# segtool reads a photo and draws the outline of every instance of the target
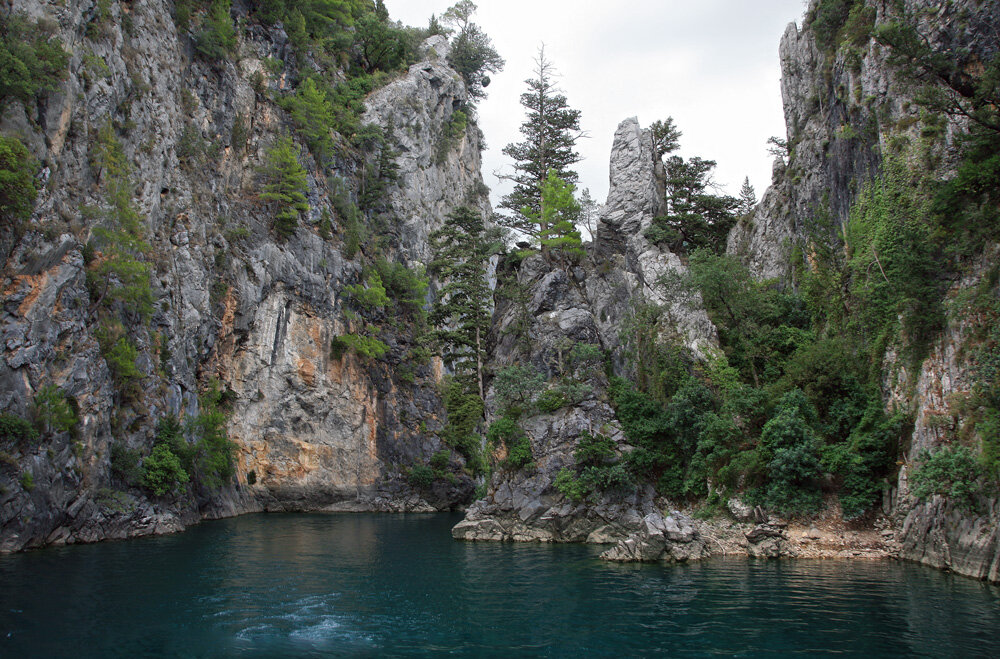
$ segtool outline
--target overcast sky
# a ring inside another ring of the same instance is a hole
[[[578,144],[583,160],[577,164],[581,189],[589,188],[595,201],[604,202],[608,187],[608,162],[615,129],[621,120],[636,115],[643,126],[671,115],[683,134],[680,154],[717,160],[715,179],[728,193],[737,195],[744,176],[749,176],[759,198],[770,182],[771,160],[765,147],[768,136],[785,134],[780,94],[778,44],[787,23],[802,20],[806,0],[631,0],[624,2],[585,0],[480,0],[475,21],[484,29],[508,64],[487,89],[489,97],[479,105],[479,121],[489,148],[484,154],[484,180],[494,190],[493,203],[507,190],[492,174],[500,167],[509,170],[512,162],[500,152],[504,145],[521,139],[519,128],[525,113],[518,100],[532,71],[540,43],[561,75],[559,82],[571,106],[582,111],[581,126],[591,136]],[[413,26],[425,26],[432,12],[440,16],[456,0],[385,0],[392,18]]]

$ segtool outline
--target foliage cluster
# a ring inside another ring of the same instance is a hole
[[[107,309],[116,302],[120,303],[118,310],[123,317],[134,315],[143,320],[148,319],[153,310],[153,300],[151,288],[151,266],[146,260],[152,248],[145,239],[144,219],[133,204],[133,187],[130,169],[121,143],[115,134],[112,124],[108,121],[97,132],[96,140],[90,155],[92,166],[102,179],[107,207],[102,212],[104,223],[93,229],[95,247],[100,250],[100,256],[90,261],[87,273],[87,282],[95,310],[103,305]]]
[[[351,352],[363,358],[370,359],[381,359],[389,350],[389,346],[377,338],[355,333],[349,333],[332,338],[331,355],[336,359],[340,359],[345,352]]]
[[[467,467],[475,477],[485,472],[486,466],[481,449],[482,439],[477,430],[482,420],[484,407],[475,378],[469,375],[456,375],[446,378],[443,382],[444,403],[447,414],[447,422],[441,433],[442,440],[450,447],[459,452],[465,459]]]
[[[564,468],[558,473],[554,484],[557,490],[572,501],[581,501],[590,496],[607,491],[623,491],[635,486],[634,477],[619,459],[614,441],[603,435],[585,433],[579,437],[574,456],[576,463],[576,469]]]
[[[37,194],[34,178],[36,164],[27,149],[17,138],[0,136],[0,221],[6,224],[14,225],[28,219],[32,212]]]
[[[53,26],[39,21],[33,21],[19,13],[7,13],[0,22],[0,113],[14,100],[28,105],[41,93],[56,91],[66,75],[70,57],[60,40],[54,36]]]
[[[199,399],[199,413],[183,423],[171,414],[161,418],[157,425],[155,445],[150,455],[142,460],[140,483],[158,496],[175,493],[190,481],[207,489],[217,489],[229,483],[235,473],[233,456],[236,446],[228,437],[226,428],[231,397],[229,390],[223,389],[218,381],[213,379]]]
[[[300,150],[288,135],[278,139],[266,154],[266,163],[262,170],[263,186],[261,198],[273,203],[275,210],[274,230],[279,239],[286,240],[293,235],[297,227],[300,214],[309,212],[309,206],[307,200],[308,187],[307,182],[307,173],[298,160]]]
[[[0,415],[0,445],[7,447],[14,447],[21,443],[33,444],[39,440],[39,432],[29,421],[17,415],[9,413],[4,413]]]

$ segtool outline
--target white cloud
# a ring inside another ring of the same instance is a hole
[[[591,136],[578,144],[583,159],[577,166],[581,188],[589,187],[594,198],[603,202],[608,188],[608,160],[614,132],[620,120],[636,115],[644,126],[671,115],[683,133],[681,155],[697,155],[718,161],[715,180],[733,195],[748,175],[760,195],[770,182],[771,160],[765,149],[768,136],[785,135],[779,85],[778,42],[787,24],[802,18],[805,0],[634,0],[618,3],[576,0],[481,0],[476,18],[508,64],[494,79],[478,111],[489,148],[484,154],[484,179],[494,191],[494,204],[505,189],[491,173],[512,163],[500,152],[504,145],[522,139],[518,130],[524,115],[519,100],[539,45],[545,43],[546,53],[561,74],[560,84],[571,106],[582,111],[582,126]],[[455,0],[385,0],[392,18],[409,25],[424,26],[432,12],[440,16]]]

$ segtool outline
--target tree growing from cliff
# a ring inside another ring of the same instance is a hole
[[[4,16],[0,24],[0,111],[4,110],[7,104],[15,99],[28,104],[41,92],[55,91],[65,77],[69,60],[69,56],[60,40],[52,35],[52,30],[38,23],[29,22],[23,15],[14,13]]]
[[[452,42],[448,58],[449,64],[462,76],[471,99],[477,99],[486,96],[485,88],[491,83],[487,73],[496,73],[503,69],[505,61],[495,49],[490,38],[471,20],[478,6],[469,0],[462,0],[444,12],[441,21],[455,28],[457,33]],[[432,28],[434,19],[432,15]]]
[[[541,214],[543,187],[550,170],[565,183],[574,184],[578,177],[570,167],[581,159],[574,146],[583,135],[580,129],[580,111],[570,108],[567,100],[555,84],[556,73],[553,64],[546,58],[543,46],[536,57],[535,77],[525,80],[529,90],[521,95],[521,103],[527,111],[527,118],[519,129],[525,139],[521,142],[508,144],[502,152],[514,160],[514,174],[500,176],[514,182],[514,190],[502,199],[501,207],[510,211],[509,215],[499,217],[498,224],[535,238],[540,237],[537,219]]]
[[[96,309],[103,303],[116,300],[124,303],[127,310],[136,312],[144,319],[152,313],[153,298],[150,286],[151,268],[145,259],[152,249],[146,240],[143,218],[132,203],[133,188],[128,164],[121,144],[109,121],[99,130],[97,143],[93,155],[93,163],[103,179],[108,207],[104,213],[106,223],[93,229],[96,244],[102,251],[101,257],[93,260],[86,277],[94,301],[92,307]]]
[[[713,185],[711,174],[717,162],[695,157],[686,160],[679,156],[672,156],[666,160],[666,191],[667,213],[654,219],[645,235],[651,242],[665,245],[675,251],[689,252],[698,248],[707,248],[717,253],[722,251],[729,231],[735,222],[735,213],[740,205],[740,200],[726,195],[717,195],[712,192]]]
[[[556,176],[555,171],[551,169],[547,178],[542,185],[540,211],[535,218],[539,239],[543,252],[565,266],[572,262],[577,262],[586,253],[582,246],[581,233],[576,227],[580,212],[580,205],[574,197],[575,187]],[[530,215],[532,211],[527,207],[524,212]]]
[[[30,217],[37,194],[34,179],[34,162],[25,146],[16,138],[0,137],[0,220],[11,223],[20,222]]]
[[[34,399],[34,407],[35,417],[43,433],[47,435],[57,432],[67,432],[77,423],[77,418],[63,391],[54,385],[50,384],[40,389]]]
[[[299,149],[289,135],[279,139],[267,153],[266,163],[262,171],[264,182],[261,198],[273,203],[276,213],[273,227],[280,240],[287,240],[295,231],[298,225],[299,214],[309,211],[306,194],[308,189],[306,171],[298,161]]]
[[[435,328],[434,336],[441,348],[441,354],[458,372],[471,371],[475,373],[480,398],[484,397],[485,336],[489,328],[491,313],[490,305],[491,295],[487,278],[487,261],[499,248],[499,235],[486,228],[481,213],[466,206],[460,206],[448,215],[442,227],[431,234],[430,241],[434,256],[428,271],[442,282],[429,318]]]
[[[750,183],[749,178],[746,176],[740,191],[739,206],[738,211],[741,216],[749,215],[753,210],[757,204],[756,194],[754,188]]]

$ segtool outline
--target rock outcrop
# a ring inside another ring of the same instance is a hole
[[[675,254],[650,244],[642,234],[663,207],[663,168],[654,152],[651,134],[633,118],[623,121],[616,132],[611,158],[611,188],[601,215],[596,240],[578,266],[561,265],[543,255],[532,255],[518,265],[501,265],[498,278],[512,282],[522,297],[515,299],[499,294],[491,337],[497,369],[514,364],[529,365],[549,382],[563,376],[565,355],[575,343],[598,345],[611,354],[617,374],[624,375],[630,368],[624,358],[622,328],[635,303],[643,301],[664,302],[657,280],[670,270],[681,271],[685,267]],[[474,540],[614,541],[642,531],[644,518],[656,512],[651,488],[628,493],[611,491],[581,503],[573,503],[554,486],[559,470],[577,466],[573,455],[582,436],[600,433],[613,441],[620,455],[631,451],[609,402],[607,376],[598,369],[588,375],[586,395],[550,413],[538,413],[520,422],[531,443],[534,464],[524,469],[502,469],[493,475],[486,496],[470,507],[465,520],[452,531],[456,538]],[[677,331],[696,354],[717,343],[715,331],[705,312],[696,306],[677,304],[671,311],[672,330]],[[491,421],[500,414],[492,386],[486,397]]]
[[[441,449],[442,408],[432,365],[407,364],[407,376],[399,375],[413,345],[413,331],[397,319],[378,330],[390,352],[379,362],[330,352],[332,338],[358,330],[361,322],[346,311],[343,289],[362,280],[364,262],[346,249],[347,231],[338,210],[355,202],[364,164],[341,148],[334,163],[321,166],[304,149],[300,158],[308,171],[308,212],[290,240],[279,241],[271,230],[273,210],[259,197],[261,168],[268,148],[292,126],[272,97],[291,85],[291,46],[280,27],[266,27],[245,16],[245,3],[234,3],[234,13],[245,23],[234,58],[211,63],[196,55],[190,37],[175,28],[172,2],[111,3],[111,16],[99,23],[88,3],[49,4],[17,0],[12,9],[48,22],[72,53],[67,79],[37,107],[6,106],[0,125],[3,135],[17,135],[52,173],[23,232],[3,227],[0,410],[27,417],[37,391],[51,383],[67,394],[79,412],[77,431],[46,437],[41,445],[4,446],[0,475],[0,549],[7,551],[50,543],[82,542],[178,530],[199,519],[257,510],[434,510],[460,505],[472,495],[472,480],[460,475],[455,484],[422,491],[409,487],[403,473]],[[468,99],[461,77],[446,64],[447,40],[437,36],[422,47],[423,59],[367,99],[363,121],[381,125],[399,166],[399,180],[387,186],[378,222],[384,225],[383,253],[410,266],[427,261],[427,235],[461,202],[487,207],[480,171],[481,134],[472,117],[454,118]],[[125,402],[97,339],[101,322],[87,287],[88,244],[105,208],[106,174],[95,165],[94,154],[109,134],[120,144],[151,255],[153,311],[148,323],[129,330],[139,372],[138,395]],[[189,489],[176,497],[157,497],[123,482],[119,457],[149,453],[158,419],[167,414],[193,418],[200,412],[199,394],[215,377],[233,406],[227,431],[237,446],[234,483],[219,490]]]
[[[812,27],[791,24],[781,40],[782,92],[789,153],[775,161],[772,184],[753,213],[733,229],[728,240],[729,253],[739,256],[756,276],[796,286],[796,271],[811,267],[816,245],[842,251],[844,230],[858,194],[879,172],[885,155],[893,151],[893,141],[920,140],[927,162],[933,162],[932,178],[946,179],[953,175],[959,152],[954,139],[966,125],[961,117],[943,116],[943,126],[926,127],[915,97],[916,87],[901,77],[889,61],[890,51],[871,38],[844,48],[822,48]],[[959,430],[950,420],[959,416],[950,404],[972,390],[966,318],[952,318],[949,327],[916,372],[890,348],[884,364],[883,381],[887,407],[911,413],[915,421],[912,437],[901,446],[902,458],[897,482],[886,492],[884,510],[895,514],[901,556],[979,578],[997,579],[997,501],[991,498],[980,501],[977,515],[939,499],[920,504],[909,495],[908,476],[923,450],[934,450],[953,442]],[[994,36],[1000,21],[1000,8],[995,3],[955,2],[944,5],[926,0],[907,0],[902,3],[867,2],[874,28],[896,19],[901,8],[917,18],[919,30],[938,52],[965,58],[971,68],[994,57],[999,49]],[[971,268],[972,276],[954,286],[947,296],[952,300],[977,284],[992,260],[985,254],[980,265]]]

